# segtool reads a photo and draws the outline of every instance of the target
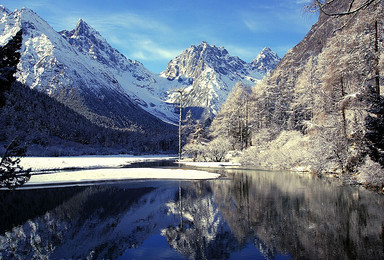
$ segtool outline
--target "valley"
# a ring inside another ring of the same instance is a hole
[[[0,259],[304,259],[383,259],[384,255],[384,107],[383,84],[384,58],[384,0],[324,0],[298,1],[294,0],[226,1],[118,1],[44,1],[30,0],[27,7],[10,10],[0,4],[0,209]],[[154,73],[143,64],[163,63]],[[22,2],[3,0],[13,7]]]
[[[126,57],[110,45],[101,34],[80,18],[73,30],[56,31],[33,10],[24,8],[12,12],[1,6],[0,44],[5,48],[18,31],[22,33],[21,48],[14,53],[20,53],[14,85],[7,94],[7,103],[1,111],[5,124],[0,133],[1,140],[5,145],[18,135],[29,145],[29,155],[67,155],[125,153],[175,153],[182,146],[183,156],[192,160],[211,161],[231,160],[267,169],[301,170],[321,175],[334,174],[348,183],[364,185],[382,189],[382,167],[384,163],[382,133],[382,101],[381,84],[383,28],[383,11],[379,1],[373,1],[353,15],[330,15],[321,11],[318,19],[301,42],[288,51],[282,59],[267,46],[249,63],[229,54],[226,48],[212,45],[205,41],[191,46],[172,59],[161,73],[157,74],[150,71],[140,62]],[[348,0],[341,0],[324,6],[336,12],[345,10]]]

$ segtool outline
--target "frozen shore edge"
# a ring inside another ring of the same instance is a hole
[[[204,170],[171,168],[154,168],[150,167],[140,168],[121,168],[133,163],[142,162],[148,162],[170,160],[175,160],[174,156],[158,156],[154,155],[148,156],[134,156],[121,155],[117,156],[86,156],[64,157],[25,157],[21,159],[21,164],[25,169],[32,168],[32,174],[31,178],[23,187],[48,187],[66,185],[74,185],[101,182],[121,181],[130,180],[206,180],[219,178],[220,174],[209,172]],[[74,170],[65,170],[67,169],[76,169]]]

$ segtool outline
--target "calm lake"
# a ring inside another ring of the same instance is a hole
[[[204,181],[130,181],[83,186],[9,191],[0,191],[0,259],[211,259],[384,259],[384,196],[357,187],[343,186],[337,181],[320,179],[304,174],[281,172],[259,171],[247,169],[229,169],[219,171],[227,176],[218,180]]]

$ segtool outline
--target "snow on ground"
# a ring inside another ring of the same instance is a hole
[[[131,180],[130,179],[140,180],[145,179],[161,179],[168,180],[172,179],[189,180],[197,180],[218,178],[220,175],[216,173],[212,173],[204,171],[196,170],[173,169],[155,168],[118,168],[116,169],[98,169],[74,171],[65,171],[47,174],[32,175],[31,180],[24,185],[40,185],[74,183],[78,183],[100,181]]]
[[[157,179],[170,180],[194,180],[213,179],[218,178],[220,174],[208,172],[203,170],[196,170],[177,168],[120,168],[123,166],[138,162],[149,162],[175,159],[175,157],[169,156],[160,156],[156,155],[148,156],[140,156],[118,155],[116,156],[89,156],[67,157],[27,157],[21,158],[21,165],[26,169],[31,167],[33,174],[30,180],[24,185],[27,186],[55,185],[76,184],[103,181],[132,180]],[[67,170],[69,169],[77,169],[75,170]]]
[[[26,169],[30,168],[34,171],[51,170],[56,170],[72,168],[83,168],[88,169],[95,168],[118,167],[131,164],[131,163],[140,162],[159,160],[167,160],[174,159],[177,157],[167,156],[150,155],[146,156],[120,155],[115,155],[111,156],[83,156],[61,157],[25,157],[21,158],[21,163],[20,165]]]

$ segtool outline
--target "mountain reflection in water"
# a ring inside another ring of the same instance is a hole
[[[9,259],[17,258],[24,259],[41,258],[58,259],[62,258],[85,259],[129,259],[134,258],[159,259],[245,259],[254,258],[265,259],[384,259],[384,200],[382,196],[365,190],[294,173],[241,170],[226,170],[227,178],[222,180],[185,182],[159,181],[131,182],[83,187],[61,188],[36,190],[0,191],[0,258]]]

